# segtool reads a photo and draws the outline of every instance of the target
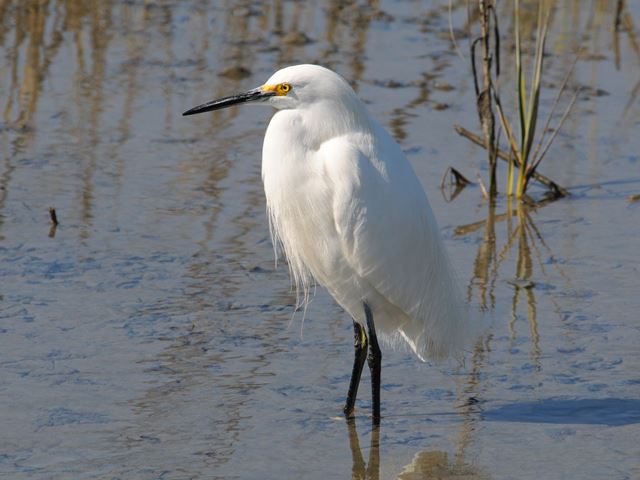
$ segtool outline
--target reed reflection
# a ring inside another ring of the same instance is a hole
[[[11,129],[15,138],[9,139],[2,133],[2,142],[23,150],[29,148],[36,134],[35,118],[45,85],[53,85],[56,94],[71,92],[54,114],[68,116],[59,133],[79,138],[82,183],[76,196],[83,222],[90,222],[94,214],[94,177],[104,155],[114,159],[118,172],[124,171],[123,160],[113,151],[133,137],[132,118],[148,84],[150,68],[161,65],[165,81],[162,88],[167,130],[173,130],[173,104],[181,80],[175,69],[180,66],[188,67],[184,74],[190,82],[204,71],[215,71],[223,75],[221,88],[230,92],[238,80],[254,73],[261,54],[276,55],[276,66],[315,58],[331,67],[340,64],[342,72],[357,85],[362,81],[366,66],[366,51],[373,22],[394,22],[394,17],[382,9],[380,2],[331,0],[323,8],[314,2],[285,2],[278,0],[257,5],[246,0],[229,2],[213,7],[202,1],[191,1],[188,8],[191,51],[185,56],[182,39],[176,32],[181,21],[176,13],[183,5],[173,2],[162,4],[108,1],[50,0],[5,0],[0,3],[0,44],[6,53],[7,64],[0,72],[0,89],[3,94],[3,123]],[[625,34],[634,52],[640,51],[631,14],[625,2],[619,1],[614,13],[608,2],[598,1],[591,27],[601,30],[615,22],[614,37]],[[392,113],[392,128],[399,139],[406,137],[404,124],[410,116],[412,108],[429,102],[434,79],[449,62],[443,56],[419,84],[416,98]],[[105,130],[105,106],[121,105],[118,142],[111,142],[107,156],[94,150],[110,135]],[[64,61],[69,63],[67,85],[63,88],[53,69],[68,50],[74,54]],[[424,21],[427,31],[434,15],[445,15],[447,8],[423,13],[418,7],[414,21]],[[577,2],[572,2],[573,9],[563,6],[560,10],[574,12],[574,23],[584,21]],[[200,82],[191,90],[205,98],[212,94],[198,91],[206,83]],[[215,122],[212,117],[209,131],[219,131],[221,121]],[[122,71],[114,78],[112,65],[122,66]],[[161,60],[154,57],[159,47],[165,54]],[[453,8],[464,8],[464,2],[456,1]],[[631,102],[640,88],[633,88]],[[222,42],[224,49],[212,48]],[[570,32],[581,30],[574,25]]]
[[[469,224],[460,226],[455,229],[455,235],[462,236],[482,231],[482,240],[478,245],[473,272],[467,287],[467,302],[477,301],[481,309],[485,310],[495,308],[497,280],[504,277],[504,265],[512,258],[515,262],[515,275],[506,281],[513,287],[511,307],[511,319],[509,326],[511,341],[515,342],[517,335],[516,328],[518,319],[522,316],[527,319],[531,341],[530,353],[535,365],[539,367],[541,351],[537,317],[537,305],[535,291],[534,275],[547,275],[542,257],[542,249],[552,258],[553,254],[533,220],[531,213],[544,205],[544,201],[532,205],[507,199],[505,213],[496,214],[496,205],[492,202],[487,203],[487,219]],[[505,222],[505,233],[506,241],[499,249],[496,233],[496,225],[500,222]],[[567,279],[563,271],[558,267],[560,275]]]
[[[410,464],[406,465],[395,478],[399,480],[428,480],[432,479],[451,480],[463,478],[471,480],[477,480],[489,478],[480,468],[467,462],[467,449],[474,444],[474,437],[478,429],[478,423],[482,420],[480,414],[482,410],[482,403],[481,399],[484,395],[484,387],[480,380],[482,370],[486,362],[488,350],[487,344],[478,342],[470,359],[470,367],[468,373],[459,377],[461,380],[457,396],[459,422],[455,424],[454,449],[452,454],[442,449],[432,449],[420,451],[415,454]]]

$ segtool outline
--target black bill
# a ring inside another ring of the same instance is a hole
[[[181,115],[186,116],[222,109],[236,104],[264,100],[274,95],[274,91],[264,91],[259,87],[243,93],[214,100],[204,104],[195,107],[186,111]]]

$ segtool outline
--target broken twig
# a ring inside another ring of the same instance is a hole
[[[59,224],[55,208],[51,207],[49,207],[49,211],[50,217],[52,224],[57,226]]]
[[[57,227],[59,223],[57,217],[56,211],[54,207],[49,207],[49,213],[51,222],[51,226],[48,235],[50,238],[54,238],[56,233]]]

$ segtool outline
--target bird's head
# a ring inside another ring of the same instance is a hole
[[[343,102],[357,98],[351,87],[341,76],[326,68],[316,65],[304,64],[284,68],[274,73],[265,84],[242,93],[218,99],[195,107],[183,113],[183,115],[191,115],[221,109],[235,104],[251,102],[266,103],[278,109],[291,109],[308,107],[320,101],[334,101]]]

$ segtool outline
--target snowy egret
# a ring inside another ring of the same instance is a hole
[[[318,281],[353,318],[355,357],[344,413],[348,417],[352,416],[362,370],[366,359],[371,372],[373,421],[378,424],[380,417],[380,390],[381,356],[378,339],[391,346],[406,345],[422,360],[444,357],[462,347],[468,328],[439,229],[424,191],[409,162],[390,134],[371,116],[348,83],[333,71],[317,65],[297,65],[278,70],[263,85],[243,93],[214,100],[186,111],[182,115],[193,115],[247,102],[260,102],[277,108],[265,134],[262,155],[262,176],[274,248],[280,247],[286,256],[293,281],[307,303],[312,282]]]

